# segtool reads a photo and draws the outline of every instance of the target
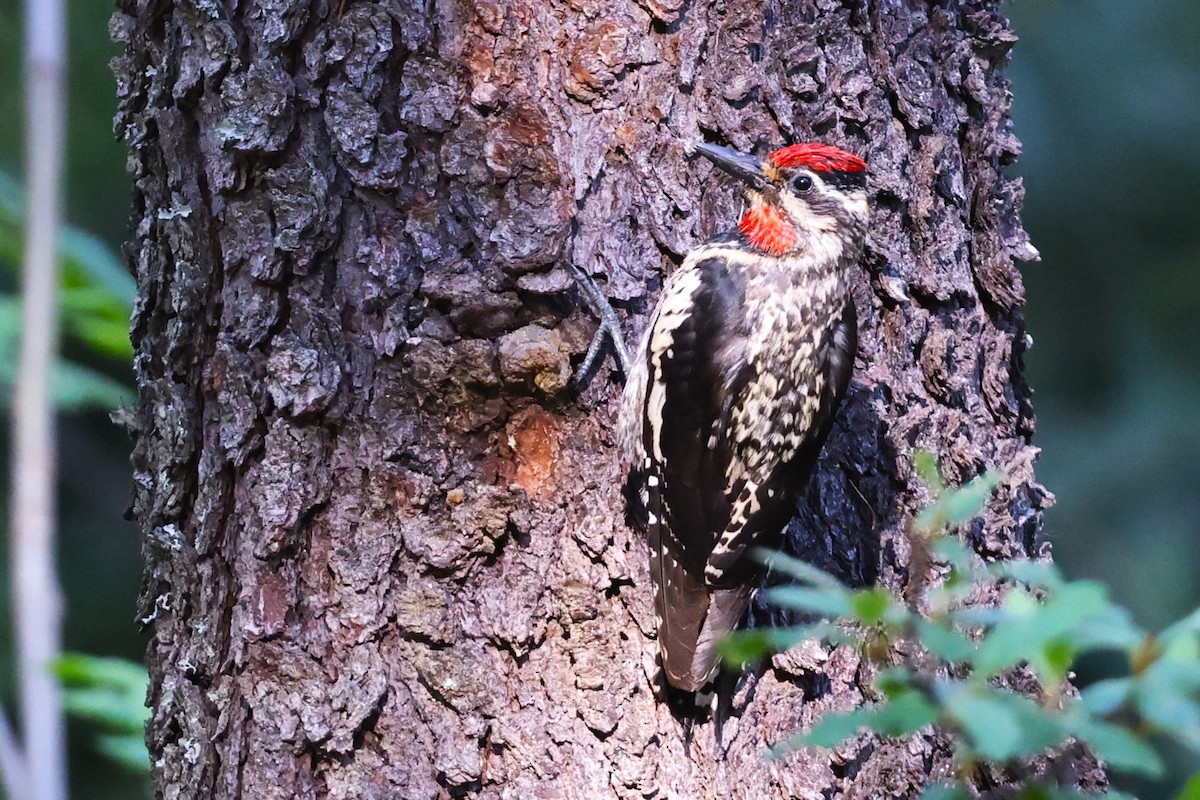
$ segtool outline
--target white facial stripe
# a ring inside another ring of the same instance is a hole
[[[866,194],[864,191],[858,190],[850,192],[838,192],[834,194],[842,204],[848,214],[855,217],[867,218],[869,211]]]
[[[806,202],[786,191],[780,193],[780,199],[784,210],[802,232],[817,233],[827,233],[835,230],[838,224],[837,219],[831,216],[815,214]]]
[[[741,266],[757,264],[761,260],[761,255],[732,243],[708,243],[691,252],[686,259],[681,269],[686,269],[710,258],[718,258],[724,260],[732,266]]]

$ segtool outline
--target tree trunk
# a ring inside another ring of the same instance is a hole
[[[130,258],[140,289],[133,325],[140,396],[135,425],[135,514],[145,534],[144,619],[153,626],[150,744],[157,795],[168,798],[900,797],[950,768],[946,741],[933,734],[763,760],[763,746],[868,696],[872,669],[853,650],[803,646],[744,684],[720,747],[704,723],[686,748],[680,725],[652,695],[655,643],[645,547],[625,526],[613,426],[620,383],[608,366],[580,393],[567,380],[596,325],[572,288],[571,264],[596,274],[625,316],[629,339],[640,330],[663,277],[690,247],[735,221],[737,189],[685,153],[685,143],[706,139],[750,149],[819,138],[867,157],[874,218],[855,298],[861,330],[855,382],[790,535],[792,549],[849,581],[902,588],[909,568],[904,525],[927,498],[908,465],[915,446],[937,452],[952,483],[998,466],[1010,477],[966,536],[985,559],[1044,554],[1040,512],[1052,499],[1034,480],[1033,415],[1023,375],[1022,283],[1012,261],[1036,256],[1018,220],[1021,184],[1000,171],[1017,156],[1003,67],[1015,37],[989,0],[945,4],[782,0],[458,0],[185,2],[126,0],[110,27],[127,52],[114,62],[136,191]]]

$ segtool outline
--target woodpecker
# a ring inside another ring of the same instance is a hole
[[[629,468],[626,488],[631,520],[648,537],[662,672],[669,686],[686,693],[702,692],[715,677],[719,664],[717,640],[738,625],[766,568],[748,553],[753,546],[776,547],[815,464],[849,382],[857,345],[856,315],[850,294],[851,270],[860,258],[867,226],[866,163],[859,157],[824,143],[801,143],[778,149],[762,159],[724,147],[701,143],[695,149],[746,186],[748,206],[734,231],[717,236],[689,253],[666,283],[640,343],[628,356],[619,431]]]

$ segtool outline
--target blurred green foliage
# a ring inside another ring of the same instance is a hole
[[[128,333],[129,315],[136,293],[132,277],[107,244],[67,224],[61,233],[59,248],[59,305],[66,352],[77,351],[84,360],[58,359],[52,377],[53,400],[61,410],[76,411],[95,408],[107,413],[119,404],[131,404],[135,398],[131,387],[91,365],[103,360],[110,369],[128,372],[133,354]],[[141,665],[128,660],[73,653],[64,655],[54,667],[64,687],[63,700],[67,714],[103,731],[93,736],[93,747],[103,757],[147,782],[150,764],[144,741],[144,725],[150,710],[144,705],[149,676]],[[24,253],[24,192],[17,182],[0,169],[0,277],[5,278],[0,289],[0,405],[8,403],[18,371],[21,324],[21,298],[15,293]]]
[[[95,736],[94,745],[101,754],[119,766],[145,778],[149,771],[149,757],[144,741],[144,726],[150,715],[145,699],[149,679],[146,669],[139,664],[122,659],[97,657],[78,653],[68,653],[59,659],[54,669],[64,688],[63,701],[68,714],[90,722],[105,732]]]
[[[914,520],[910,534],[914,575],[905,600],[877,586],[853,591],[815,567],[781,555],[764,554],[774,568],[796,582],[766,591],[767,602],[820,620],[803,626],[737,633],[723,644],[723,656],[740,665],[813,638],[856,647],[877,665],[875,702],[842,713],[826,713],[811,729],[776,747],[777,756],[801,746],[836,747],[867,729],[884,736],[903,737],[933,725],[952,736],[957,775],[970,775],[978,763],[1020,764],[1071,740],[1083,742],[1114,771],[1161,778],[1166,768],[1150,735],[1169,737],[1196,754],[1200,749],[1200,609],[1153,636],[1135,623],[1127,610],[1108,599],[1106,587],[1092,580],[1067,581],[1050,561],[1007,561],[986,565],[947,530],[975,517],[1001,476],[991,472],[958,489],[946,489],[931,455],[918,453],[914,465],[934,492],[934,502]],[[1124,660],[1122,675],[1087,685],[1079,694],[1064,689],[1077,659],[1089,652],[1114,653]],[[1025,788],[1020,797],[1079,797],[1068,788],[1040,784]],[[959,784],[932,786],[924,798],[965,798],[972,796]],[[994,585],[1005,593],[999,606],[981,606],[974,600]],[[1021,670],[1036,676],[1038,690],[1021,677]],[[933,571],[945,578],[928,580]]]
[[[68,348],[75,343],[93,358],[100,357],[113,361],[115,368],[127,370],[133,356],[128,331],[130,310],[135,296],[135,286],[128,272],[108,246],[86,233],[67,225],[61,235],[59,265],[61,277],[59,299],[62,327]],[[121,404],[132,404],[133,393],[130,387],[81,361],[59,359],[52,377],[55,404],[70,411],[90,406],[110,410]],[[15,277],[19,272],[24,255],[24,218],[23,191],[17,182],[0,170],[0,269]],[[17,373],[21,326],[21,299],[15,292],[18,281],[9,279],[13,294],[0,291],[0,403],[7,403]]]

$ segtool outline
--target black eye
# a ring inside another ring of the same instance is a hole
[[[792,186],[795,192],[800,193],[805,193],[809,191],[813,188],[813,181],[811,177],[805,174],[801,174],[792,179]]]

